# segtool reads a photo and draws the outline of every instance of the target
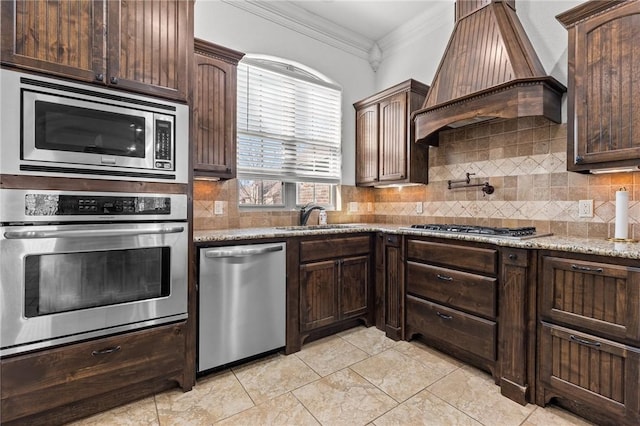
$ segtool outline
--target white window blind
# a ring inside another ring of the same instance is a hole
[[[241,62],[238,67],[237,156],[238,176],[247,179],[270,179],[288,182],[304,182],[339,183],[341,174],[341,91],[328,84],[313,79],[302,73],[291,72],[284,67],[269,67],[263,64]]]

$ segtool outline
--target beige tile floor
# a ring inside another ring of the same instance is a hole
[[[394,342],[374,327],[358,327],[304,346],[300,352],[287,356],[276,354],[227,370],[200,378],[192,391],[171,390],[77,422],[75,426],[98,425],[239,425],[243,426],[264,425],[433,425],[542,426],[589,425],[586,421],[561,409],[552,407],[522,406],[503,397],[489,375],[416,342]]]

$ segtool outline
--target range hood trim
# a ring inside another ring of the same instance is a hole
[[[412,115],[415,125],[415,142],[420,143],[426,143],[432,146],[438,146],[437,132],[450,129],[455,123],[480,117],[488,119],[505,119],[529,116],[542,116],[552,121],[561,122],[561,105],[563,93],[566,92],[566,87],[553,77],[548,77],[518,79],[430,107],[415,111]],[[519,102],[526,98],[528,103]]]
[[[449,129],[456,123],[469,124],[494,118],[513,118],[529,116],[543,116],[554,122],[561,122],[562,97],[568,88],[546,73],[515,11],[515,1],[495,0],[478,0],[477,4],[486,3],[457,20],[422,109],[415,111],[412,116],[415,124],[415,142],[438,146],[438,132]],[[478,60],[479,57],[496,54],[499,48],[498,54],[502,55],[502,72],[506,70],[506,74],[490,74],[497,71],[499,64]],[[454,74],[465,69],[466,63],[476,67],[466,70],[474,76],[483,76],[482,80],[454,77],[446,70],[453,70]],[[461,83],[478,87],[472,92],[466,94],[458,89]],[[490,43],[482,41],[483,33],[496,37],[497,42],[488,47]],[[479,33],[473,32],[473,37],[469,28],[475,28]]]

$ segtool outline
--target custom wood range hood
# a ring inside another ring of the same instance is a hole
[[[561,122],[561,100],[566,87],[554,78],[547,75],[516,14],[514,0],[457,0],[455,27],[422,108],[414,113],[416,141],[438,146],[438,131],[496,118],[512,118],[530,116],[543,116],[555,122]]]

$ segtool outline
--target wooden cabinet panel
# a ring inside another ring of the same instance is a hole
[[[455,310],[408,295],[406,299],[407,309],[407,329],[420,330],[421,334],[428,338],[445,341],[449,344],[470,352],[490,361],[496,361],[497,326],[495,322],[487,320]]]
[[[378,152],[378,105],[375,104],[356,111],[356,156],[357,160],[356,169],[356,182],[360,184],[374,183],[378,181]]]
[[[339,320],[338,299],[339,294],[338,291],[338,261],[332,260],[301,265],[300,270],[300,330],[307,331],[333,323]]]
[[[3,63],[27,69],[70,78],[173,99],[186,100],[188,91],[190,63],[193,39],[193,0],[169,0],[121,1],[77,0],[40,1],[24,0],[9,0],[0,2],[3,29],[1,51]]]
[[[541,326],[541,346],[540,379],[544,388],[546,400],[558,395],[569,395],[572,399],[606,414],[607,423],[616,424],[637,424],[640,420],[640,349],[627,346],[618,343],[543,322]]]
[[[411,113],[421,107],[430,87],[414,80],[408,80],[404,82],[373,95],[354,104],[356,111],[356,184],[363,186],[374,186],[378,184],[428,183],[428,146],[414,143],[413,124],[410,117]]]
[[[395,95],[384,101],[379,103],[380,117],[379,150],[379,181],[388,181],[403,180],[407,175],[407,94],[403,92]]]
[[[636,124],[640,121],[640,71],[637,66],[640,56],[640,2],[599,1],[601,2],[587,2],[557,17],[569,29],[569,69],[575,70],[569,74],[568,109],[568,129],[569,169],[574,171],[611,167],[637,165],[640,154],[640,130]],[[601,7],[593,6],[589,3],[600,3]]]
[[[353,237],[332,237],[324,239],[302,241],[300,244],[300,262],[306,262],[323,259],[334,258],[338,258],[360,254],[369,253],[371,249],[369,236],[357,236]]]
[[[636,345],[640,345],[640,269],[625,266],[545,256],[543,260],[543,283],[541,303],[541,317],[547,320],[598,333],[606,337],[617,339]]]
[[[121,88],[150,93],[160,96],[178,99],[186,99],[190,60],[193,52],[193,35],[188,29],[193,27],[192,16],[193,2],[177,0],[147,0],[143,1],[107,1],[108,19],[108,83]]]
[[[368,308],[369,290],[370,286],[369,277],[369,271],[370,267],[369,256],[357,256],[359,257],[347,258],[340,261],[341,274],[340,293],[340,309],[341,317],[345,318],[362,315],[366,312]]]
[[[244,54],[201,40],[195,40],[194,66],[193,121],[194,175],[230,179],[236,177],[236,110],[237,64]]]
[[[385,295],[384,302],[384,317],[385,329],[387,336],[395,340],[402,338],[404,326],[404,269],[402,251],[401,238],[397,236],[387,236],[383,247],[384,253],[384,291]]]
[[[414,240],[409,240],[407,246],[407,259],[453,267],[457,269],[462,269],[491,275],[495,275],[497,271],[497,250],[472,247],[468,247],[452,244],[447,244]]]
[[[495,320],[497,312],[497,280],[494,278],[408,261],[407,266],[407,280],[406,287],[407,293],[422,297],[474,314],[490,319]]]
[[[2,62],[16,65],[27,69],[47,71],[54,74],[67,76],[86,81],[93,81],[105,73],[105,32],[104,1],[69,0],[49,1],[17,0],[0,1],[2,17]]]
[[[180,323],[86,342],[30,354],[2,359],[1,366],[2,421],[6,422],[26,416],[83,400],[101,394],[157,377],[171,377],[179,383],[182,379],[185,346],[184,323]]]

